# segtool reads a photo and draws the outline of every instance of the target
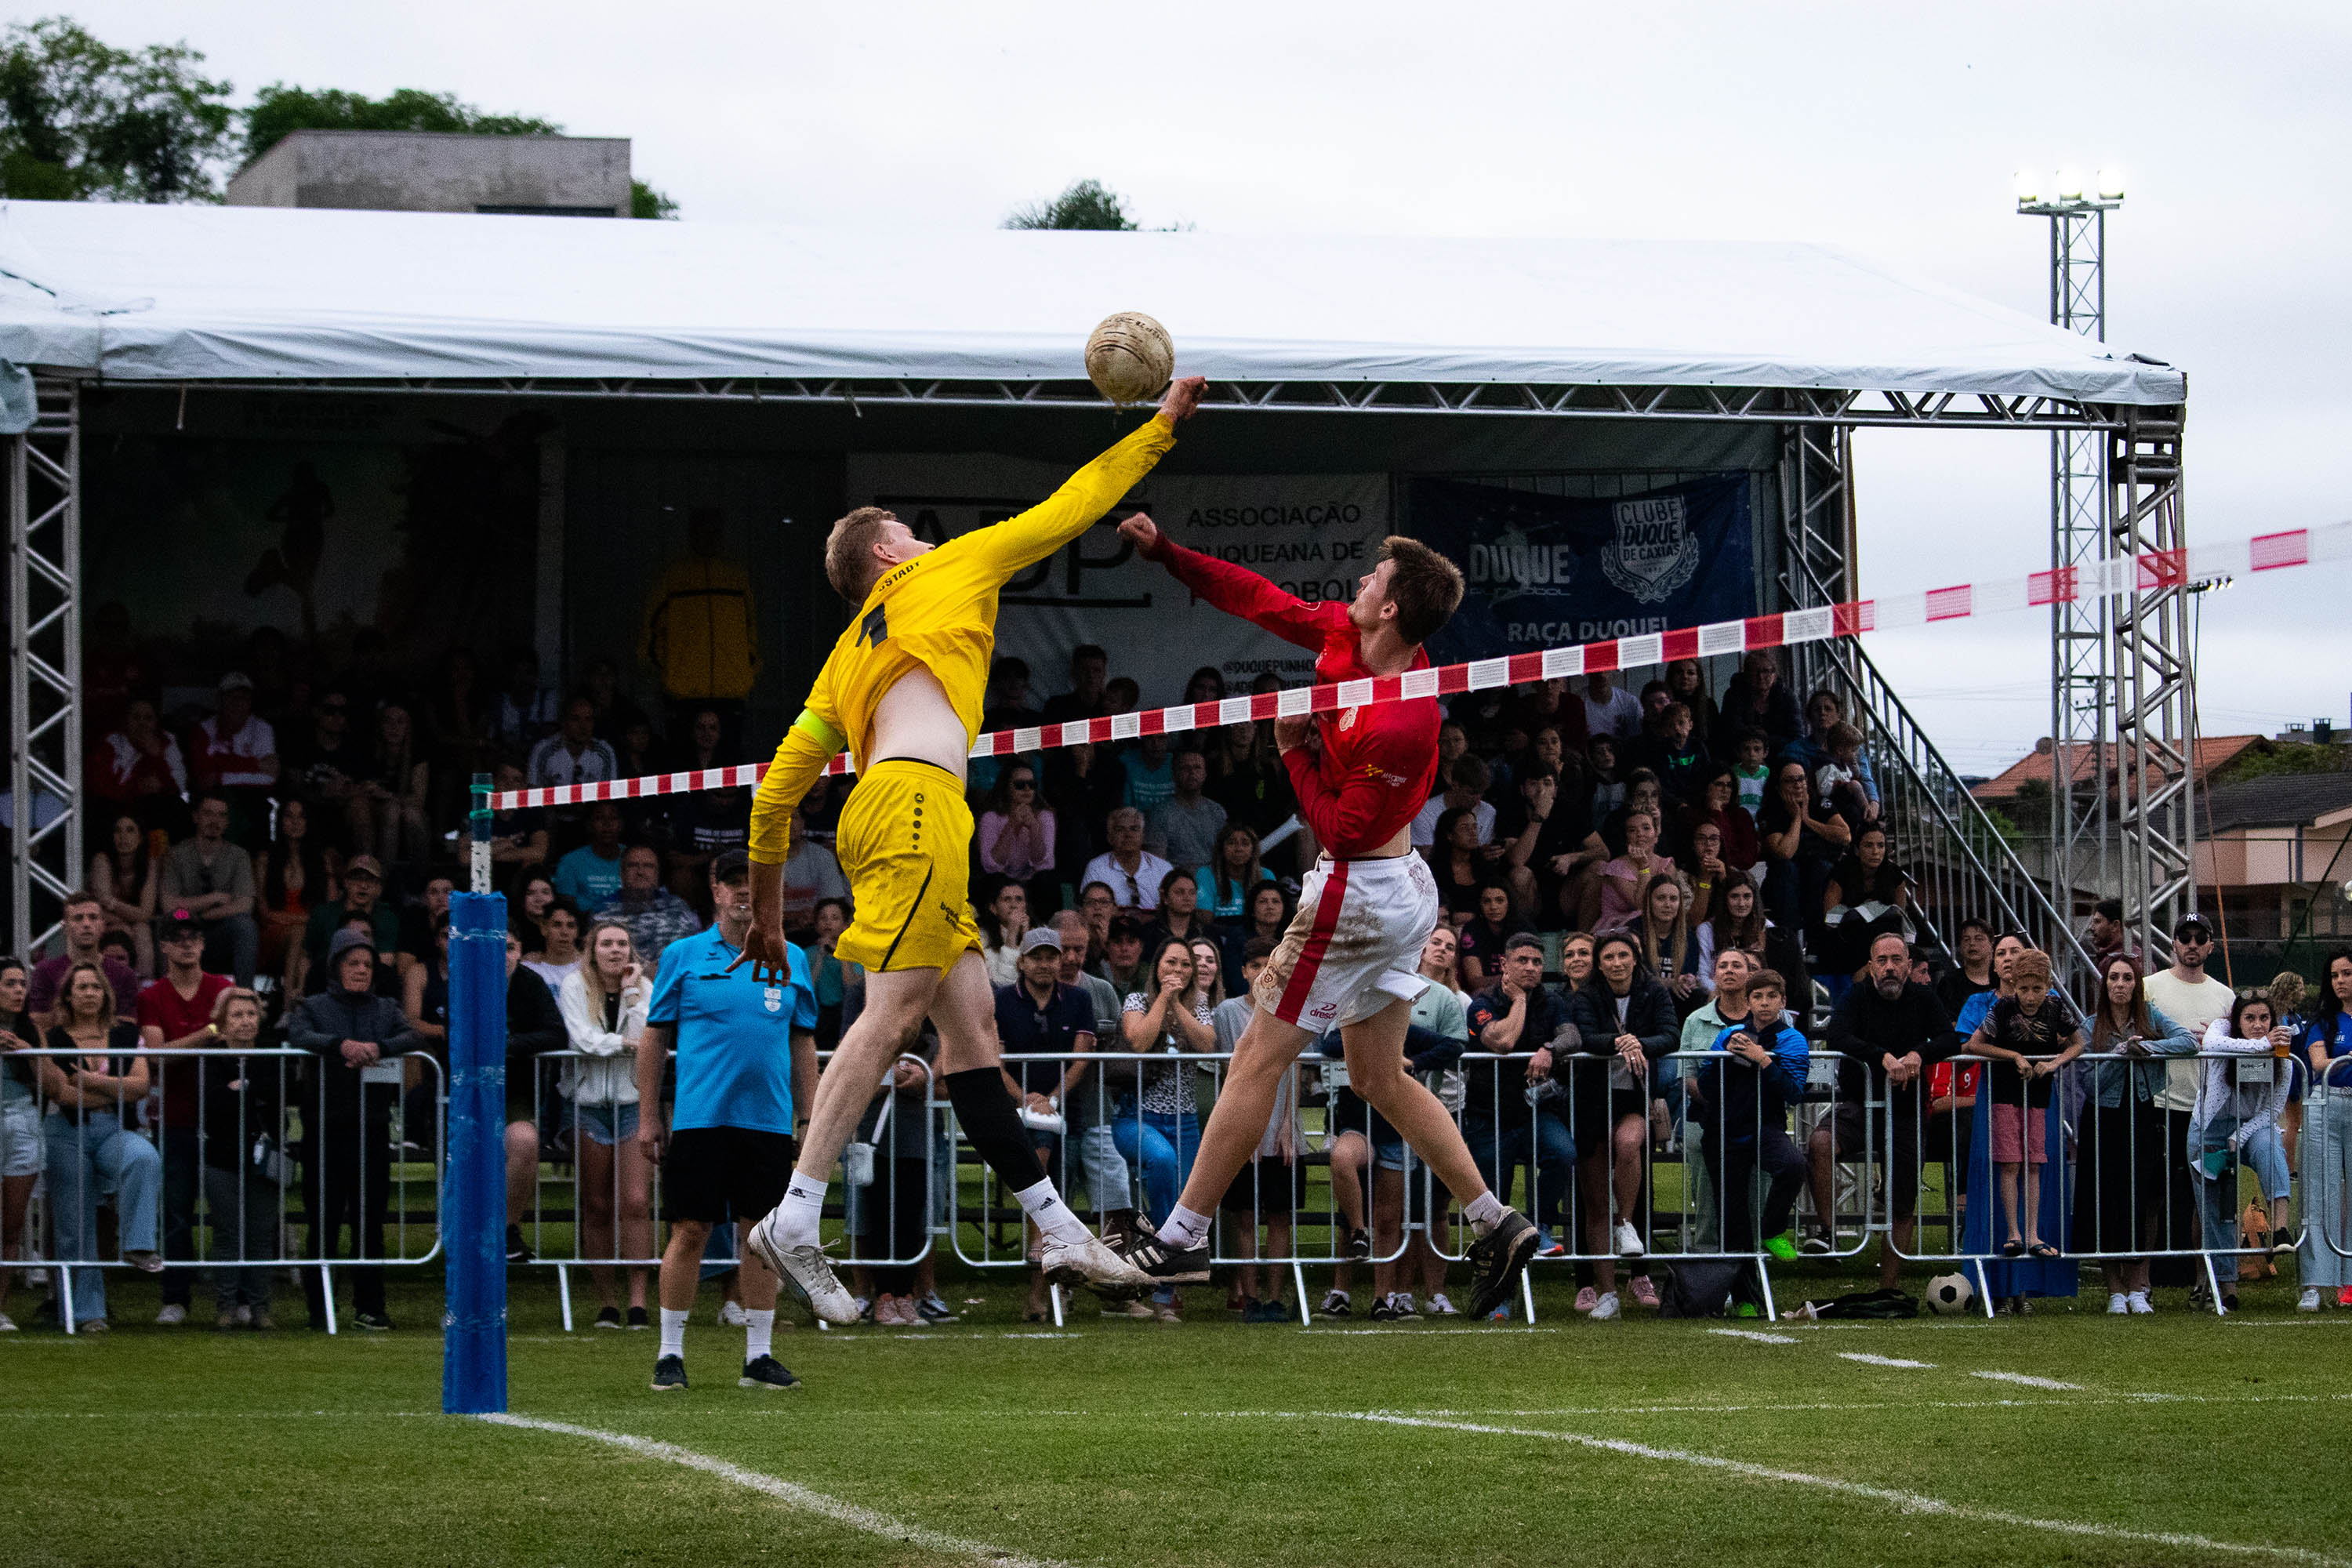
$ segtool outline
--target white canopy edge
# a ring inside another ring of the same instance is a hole
[[[1171,329],[1181,370],[1226,381],[1758,387],[2051,397],[2100,403],[2167,405],[2186,400],[2183,373],[1837,248],[1805,244],[1011,232],[856,232],[782,226],[261,208],[0,201],[0,360],[121,381],[826,378],[1028,382],[1078,379],[1086,333],[1114,310],[1147,310]]]

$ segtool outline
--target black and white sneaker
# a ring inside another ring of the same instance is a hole
[[[1417,1309],[1413,1296],[1409,1292],[1401,1291],[1392,1294],[1390,1300],[1395,1320],[1402,1321],[1419,1321],[1423,1315]]]
[[[1475,1318],[1485,1318],[1507,1301],[1538,1245],[1539,1237],[1534,1225],[1516,1209],[1507,1209],[1486,1236],[1472,1243],[1468,1256],[1474,1270],[1472,1301],[1468,1312]]]
[[[1368,1315],[1370,1321],[1377,1322],[1387,1322],[1395,1321],[1401,1315],[1395,1305],[1393,1297],[1383,1297],[1375,1302]]]
[[[1209,1248],[1205,1244],[1189,1248],[1178,1248],[1148,1232],[1139,1232],[1121,1238],[1119,1255],[1123,1261],[1154,1285],[1205,1284],[1210,1280]]]
[[[523,1239],[520,1227],[509,1224],[506,1228],[505,1258],[510,1264],[521,1264],[532,1261],[534,1255]]]
[[[599,1310],[593,1324],[594,1329],[617,1331],[622,1329],[622,1319],[618,1307],[607,1306]]]
[[[1801,1252],[1807,1256],[1827,1256],[1834,1250],[1833,1245],[1829,1237],[1819,1231],[1809,1231],[1802,1239],[1800,1247]]]
[[[626,1329],[633,1331],[640,1331],[647,1330],[650,1326],[646,1310],[643,1306],[632,1306],[627,1310]]]
[[[763,1354],[745,1363],[739,1383],[739,1387],[751,1389],[783,1390],[800,1386],[800,1381],[771,1354]],[[680,1379],[683,1383],[683,1370],[681,1365]]]
[[[1332,1319],[1348,1319],[1351,1311],[1349,1293],[1334,1289],[1328,1291],[1318,1310],[1318,1316]]]
[[[1342,1257],[1347,1259],[1358,1261],[1369,1260],[1372,1254],[1372,1236],[1367,1228],[1349,1226],[1345,1235]]]
[[[659,1356],[650,1387],[656,1392],[680,1392],[688,1390],[688,1384],[682,1356],[673,1354]]]

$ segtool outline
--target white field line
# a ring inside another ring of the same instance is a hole
[[[1835,1352],[1839,1358],[1864,1364],[1891,1368],[1933,1370],[1936,1364],[1906,1358],[1884,1356],[1867,1352]]]
[[[1574,1433],[1442,1420],[1389,1413],[1351,1413],[1342,1417],[1378,1424],[1553,1441],[1637,1458],[1697,1467],[1761,1481],[1802,1486],[1886,1504],[1906,1513],[1933,1515],[1977,1522],[2210,1553],[2230,1553],[2346,1568],[2347,1560],[2307,1549],[2223,1541],[2187,1532],[2142,1531],[2086,1521],[2041,1518],[1942,1500],[1921,1494],[1799,1471],[1780,1469],[1708,1454]]]
[[[1711,1334],[1769,1344],[1791,1344],[1800,1342],[1794,1336],[1763,1331],[1727,1328],[1716,1328],[1706,1331]]]
[[[1481,1335],[1510,1335],[1551,1334],[1562,1331],[1557,1327],[1518,1325],[1504,1327],[1454,1328],[1365,1328],[1334,1329],[1328,1328],[1299,1329],[1299,1336],[1321,1335],[1326,1336],[1409,1335],[1415,1337],[1430,1337],[1469,1334]]]
[[[912,1545],[943,1555],[967,1558],[1005,1568],[1066,1568],[1050,1560],[1030,1558],[983,1543],[929,1530],[691,1449],[622,1433],[503,1414],[480,1415],[488,1423],[597,1441],[646,1458],[684,1466],[761,1493],[793,1509],[811,1513],[860,1532]]]
[[[1977,1378],[2030,1387],[2057,1391],[2080,1391],[2083,1385],[2063,1381],[2012,1372],[1991,1370],[1978,1370],[1970,1373]]]

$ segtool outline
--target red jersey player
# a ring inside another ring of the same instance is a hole
[[[1396,1129],[1454,1195],[1475,1233],[1473,1316],[1485,1317],[1505,1300],[1538,1242],[1534,1226],[1489,1191],[1452,1118],[1433,1092],[1405,1070],[1403,1051],[1412,1005],[1430,983],[1418,973],[1420,952],[1440,913],[1440,897],[1425,862],[1411,849],[1409,826],[1427,797],[1437,767],[1438,705],[1433,696],[1276,721],[1276,739],[1305,817],[1324,854],[1304,880],[1298,913],[1255,984],[1254,1011],[1206,1127],[1181,1198],[1155,1236],[1141,1232],[1126,1245],[1129,1261],[1163,1285],[1208,1279],[1207,1232],[1220,1198],[1261,1142],[1283,1077],[1318,1034],[1339,1028],[1351,1088]],[[1455,565],[1417,540],[1391,536],[1351,604],[1306,604],[1254,573],[1173,543],[1145,516],[1120,524],[1120,533],[1201,598],[1317,653],[1317,675],[1324,683],[1401,674],[1428,665],[1421,645],[1443,626],[1460,602],[1464,582]],[[1310,728],[1320,729],[1320,755],[1307,747]]]

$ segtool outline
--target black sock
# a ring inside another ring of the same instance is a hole
[[[944,1075],[943,1081],[963,1134],[1004,1184],[1007,1192],[1022,1192],[1045,1179],[1045,1172],[1022,1124],[1014,1103],[1004,1085],[1002,1069],[991,1067]]]

